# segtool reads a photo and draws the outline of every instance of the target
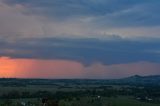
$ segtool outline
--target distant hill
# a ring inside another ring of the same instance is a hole
[[[100,80],[96,79],[24,79],[8,78],[0,78],[0,85],[3,86],[19,86],[36,85],[66,85],[66,84],[69,85],[95,85],[93,84],[98,85],[125,85],[142,86],[140,85],[147,86],[160,86],[160,75],[145,76],[133,75],[135,76],[126,77],[128,78],[116,79],[109,79],[111,80],[103,79],[98,79]]]
[[[144,76],[135,75],[133,76],[121,79],[119,79],[116,81],[122,84],[127,83],[133,84],[137,84],[138,86],[138,84],[147,85],[160,85],[160,75],[158,75]]]

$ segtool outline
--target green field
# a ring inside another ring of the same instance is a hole
[[[81,98],[79,101],[75,100],[74,100],[70,102],[66,101],[62,101],[60,102],[60,106],[160,106],[160,104],[153,104],[149,103],[141,102],[135,100],[131,97],[127,97],[122,96],[114,98],[110,98],[102,97],[101,99],[97,99],[89,97]]]
[[[62,100],[59,101],[59,106],[160,106],[160,104],[147,103],[138,101],[136,99],[135,101],[133,97],[122,96],[118,96],[120,97],[109,97],[111,98],[103,97],[99,98],[93,97],[83,97],[78,99],[78,100],[74,98],[71,99],[73,100],[66,100],[68,99]],[[24,105],[20,103],[26,103],[26,106],[40,106],[42,105],[40,101],[42,100],[38,99],[13,99],[11,100],[1,100],[0,102],[0,106],[22,106]]]

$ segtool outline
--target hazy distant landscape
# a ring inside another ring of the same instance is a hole
[[[57,106],[52,104],[56,103],[59,106],[159,106],[160,104],[160,76],[140,76],[137,75],[121,79],[112,80],[84,79],[15,79],[11,78],[11,79],[4,78],[0,79],[0,91],[4,91],[0,93],[0,106],[42,106],[42,101],[43,99],[47,99],[47,103],[51,105],[48,106]]]

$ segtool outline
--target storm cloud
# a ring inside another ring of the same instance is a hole
[[[160,46],[160,40],[154,40],[139,41],[135,40],[119,39],[115,40],[115,39],[106,40],[96,39],[78,39],[72,38],[74,39],[62,38],[41,38],[37,39],[21,39],[14,41],[1,41],[0,50],[0,55],[3,56],[7,56],[13,58],[23,58],[44,59],[54,59],[71,60],[78,61],[83,63],[87,65],[87,64],[91,64],[95,62],[100,62],[106,64],[117,64],[128,63],[144,61],[153,62],[160,62],[160,49],[159,44]]]

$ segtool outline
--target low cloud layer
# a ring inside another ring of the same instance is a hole
[[[117,64],[130,63],[143,61],[160,63],[160,52],[159,54],[160,49],[159,44],[160,46],[160,40],[136,40],[120,39],[120,38],[116,40],[114,39],[107,40],[93,39],[78,39],[58,38],[41,38],[39,39],[20,39],[7,41],[1,40],[0,43],[1,43],[0,48],[0,56],[5,56],[13,58],[21,58],[42,59],[50,59],[48,60],[54,59],[71,60],[80,62],[84,64],[85,65],[89,65],[95,62],[99,62],[105,64]]]

